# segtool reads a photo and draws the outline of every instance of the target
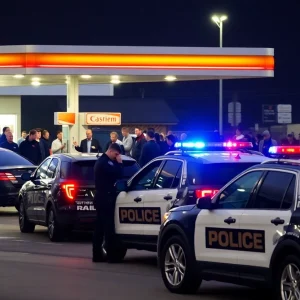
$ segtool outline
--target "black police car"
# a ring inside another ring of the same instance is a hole
[[[22,174],[22,179],[27,181],[20,190],[19,197],[19,224],[21,232],[26,233],[30,233],[34,231],[36,225],[47,226],[49,239],[52,241],[57,241],[64,237],[68,232],[78,229],[92,229],[96,214],[93,202],[95,189],[94,180],[94,165],[97,159],[97,154],[56,154],[45,159],[32,175],[28,173]],[[128,179],[140,168],[134,159],[126,156],[122,156],[124,167],[124,179]]]
[[[32,173],[37,168],[30,161],[12,151],[0,147],[0,206],[4,207],[9,206],[14,206],[18,209],[16,202],[18,198],[19,191],[22,186],[24,182],[21,177],[21,173],[27,172]]]

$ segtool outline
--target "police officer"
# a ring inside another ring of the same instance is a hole
[[[93,242],[93,262],[102,262],[106,260],[111,261],[114,259],[110,255],[112,255],[115,241],[115,234],[114,213],[116,196],[115,185],[116,181],[122,178],[123,166],[121,156],[121,147],[116,143],[112,143],[108,149],[97,161],[94,168],[96,192],[94,200],[97,213]],[[106,258],[102,250],[102,245],[105,237],[105,242]]]

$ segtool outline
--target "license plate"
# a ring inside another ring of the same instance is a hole
[[[96,211],[96,209],[95,209],[93,201],[76,201],[76,207],[77,211]]]

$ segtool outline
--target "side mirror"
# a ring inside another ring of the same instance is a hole
[[[21,175],[21,179],[24,181],[28,181],[32,179],[32,178],[30,173],[22,173]]]
[[[115,185],[118,192],[122,192],[124,191],[125,193],[128,189],[128,187],[127,180],[120,180],[116,182],[116,185]]]
[[[209,210],[214,208],[214,205],[213,205],[211,197],[207,197],[209,196],[205,197],[204,197],[197,199],[197,208],[202,209],[207,209]]]

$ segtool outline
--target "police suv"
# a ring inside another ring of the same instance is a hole
[[[254,287],[262,286],[273,288],[274,295],[272,299],[300,299],[300,160],[286,160],[279,159],[266,161],[259,165],[254,166],[234,178],[212,197],[203,197],[197,200],[197,204],[175,208],[165,214],[165,221],[161,227],[158,244],[158,259],[162,277],[165,285],[169,291],[176,293],[191,293],[196,291],[200,285],[202,280],[214,280]],[[284,153],[292,147],[279,146],[270,148],[271,153]],[[288,153],[300,153],[300,147],[298,146]]]
[[[132,248],[142,250],[156,251],[158,234],[165,214],[173,207],[191,204],[195,204],[198,198],[206,196],[212,196],[217,193],[220,188],[241,172],[268,159],[264,156],[248,149],[253,144],[244,142],[208,143],[197,142],[191,143],[176,144],[181,150],[168,153],[151,161],[128,181],[120,181],[116,184],[119,194],[116,201],[115,222],[116,232],[120,240],[120,253],[126,253],[125,249]]]
[[[96,218],[96,212],[93,201],[95,191],[94,166],[98,155],[94,154],[81,154],[55,154],[45,159],[37,168],[33,174],[27,173],[23,173],[21,177],[26,182],[20,190],[18,199],[19,205],[19,223],[20,231],[24,233],[30,233],[34,231],[36,225],[46,226],[48,230],[48,236],[51,241],[56,241],[60,240],[72,230],[80,229],[92,230],[94,227],[94,222]],[[122,156],[124,168],[123,173],[123,179],[130,179],[140,168],[134,159],[126,156]]]

